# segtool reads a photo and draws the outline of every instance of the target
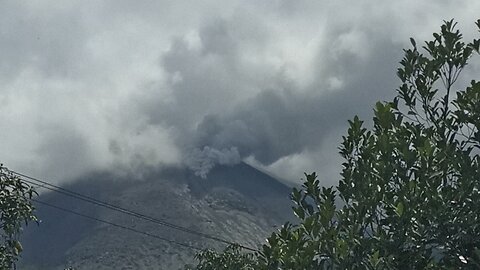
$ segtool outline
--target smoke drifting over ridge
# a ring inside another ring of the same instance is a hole
[[[217,163],[222,164],[236,163],[248,157],[252,157],[261,164],[268,166],[286,156],[300,153],[308,148],[317,151],[324,137],[333,130],[343,127],[345,120],[356,113],[366,114],[371,108],[362,105],[373,101],[372,97],[386,97],[385,89],[394,87],[389,82],[381,81],[372,89],[371,84],[377,77],[391,77],[393,72],[387,68],[394,59],[387,55],[382,58],[363,58],[351,51],[332,51],[338,48],[328,48],[327,54],[334,54],[335,60],[326,58],[321,59],[329,62],[337,61],[341,71],[326,71],[324,77],[331,79],[325,83],[323,76],[312,78],[308,86],[299,85],[294,75],[288,73],[288,66],[275,67],[270,61],[257,59],[252,63],[248,56],[250,50],[268,51],[264,46],[269,43],[261,39],[253,39],[246,48],[240,48],[245,37],[236,37],[243,32],[238,30],[239,26],[226,21],[216,21],[201,29],[196,46],[190,46],[186,40],[176,40],[168,51],[162,58],[162,63],[169,76],[169,88],[173,89],[172,100],[165,102],[154,100],[147,100],[146,113],[151,116],[152,123],[170,126],[176,131],[176,144],[187,146],[182,152],[187,165],[203,176]],[[365,55],[375,50],[386,42],[377,37],[371,48],[365,48]],[[356,71],[361,69],[362,65],[372,66],[371,73],[364,72],[359,75]],[[314,59],[312,69],[321,65],[320,59]],[[361,105],[357,107],[350,104]]]
[[[238,1],[234,2],[204,1],[193,4],[189,1],[142,1],[134,3],[119,1],[89,4],[79,1],[59,6],[47,1],[42,4],[8,3],[1,10],[0,54],[4,60],[0,66],[0,159],[10,167],[37,175],[61,179],[72,178],[90,170],[165,164],[187,166],[203,177],[217,164],[234,164],[243,160],[290,180],[298,180],[304,171],[318,170],[332,180],[338,168],[332,169],[337,160],[336,147],[349,119],[357,113],[367,120],[375,101],[390,99],[397,84],[395,71],[409,36],[424,39],[437,30],[443,19],[456,18],[466,36],[471,32],[480,4],[474,1],[465,1],[465,5],[431,1],[419,6],[417,2],[352,4],[342,0],[334,3],[299,1],[294,4],[284,0],[260,4],[256,1]],[[470,68],[478,71],[478,63]]]

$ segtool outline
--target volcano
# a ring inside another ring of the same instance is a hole
[[[290,188],[268,175],[244,163],[232,166],[216,166],[205,179],[198,177],[189,170],[177,168],[145,169],[138,173],[123,173],[99,172],[90,174],[61,187],[112,204],[186,229],[190,232],[183,231],[92,204],[57,192],[42,192],[38,200],[56,206],[132,229],[136,232],[104,223],[40,204],[36,205],[39,225],[29,224],[22,236],[24,251],[20,260],[19,269],[35,270],[44,269],[64,269],[70,267],[77,269],[182,269],[185,264],[191,263],[196,252],[192,247],[203,249],[208,248],[219,250],[226,247],[225,243],[204,236],[206,235],[258,249],[267,236],[292,217],[289,196]]]

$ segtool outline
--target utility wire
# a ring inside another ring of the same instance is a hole
[[[58,186],[36,178],[11,170],[10,171],[18,176],[23,177],[25,182],[45,188],[52,191],[84,201],[95,205],[119,212],[145,220],[164,226],[177,230],[195,235],[215,241],[230,245],[235,245],[246,250],[254,252],[258,252],[257,249],[246,246],[233,242],[208,234],[189,229],[181,226],[170,223],[166,221],[162,220],[143,214],[115,205],[105,202],[83,194],[63,188]]]
[[[119,228],[141,234],[174,244],[192,249],[198,250],[200,251],[204,249],[197,247],[188,244],[182,243],[172,240],[153,234],[135,229],[134,228],[122,225],[108,221],[94,217],[77,212],[61,207],[48,203],[35,199],[30,199],[33,201],[40,204],[66,212],[80,216],[89,219],[99,222],[103,223]]]

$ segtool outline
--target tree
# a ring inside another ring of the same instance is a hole
[[[413,48],[404,51],[405,55],[400,64],[398,75],[401,81],[397,95],[392,102],[378,102],[374,108],[373,128],[367,130],[358,116],[350,121],[348,130],[339,149],[343,160],[341,178],[337,187],[322,187],[315,173],[306,175],[306,180],[301,189],[293,189],[291,197],[295,205],[292,210],[299,219],[299,225],[286,223],[281,229],[270,236],[260,252],[255,255],[254,269],[480,269],[480,263],[480,94],[480,82],[472,81],[466,89],[456,91],[455,84],[470,57],[479,53],[480,39],[465,44],[453,20],[444,22],[439,33],[433,33],[434,39],[426,42],[420,50],[414,39],[410,39]],[[203,265],[214,256],[197,257]],[[480,19],[476,23],[480,31]]]
[[[249,253],[242,253],[240,247],[236,245],[230,245],[220,254],[215,252],[214,250],[205,250],[197,254],[195,257],[199,262],[197,266],[187,266],[183,269],[187,270],[191,270],[195,269],[198,270],[254,270],[254,267],[256,264],[254,255]]]
[[[22,247],[18,239],[24,222],[26,224],[30,221],[37,221],[34,212],[34,208],[31,201],[32,197],[37,194],[32,187],[24,182],[0,163],[0,269],[10,269],[14,268],[19,255],[22,251]]]

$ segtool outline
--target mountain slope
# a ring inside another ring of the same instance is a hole
[[[174,168],[158,170],[152,169],[142,171],[142,175],[129,175],[117,176],[107,173],[92,174],[65,187],[66,188],[98,199],[119,206],[196,231],[209,234],[251,247],[258,247],[268,234],[291,217],[290,204],[288,197],[290,189],[276,180],[245,164],[232,166],[220,166],[212,170],[206,179],[202,179],[185,170]],[[23,239],[25,249],[20,269],[62,269],[70,265],[78,269],[176,269],[191,261],[196,251],[185,247],[104,224],[54,209],[38,205],[38,215],[42,221],[40,226],[30,225],[25,232]],[[96,206],[56,193],[47,193],[41,196],[39,200],[91,216],[99,218],[182,243],[201,248],[224,248],[225,244],[190,234]]]

